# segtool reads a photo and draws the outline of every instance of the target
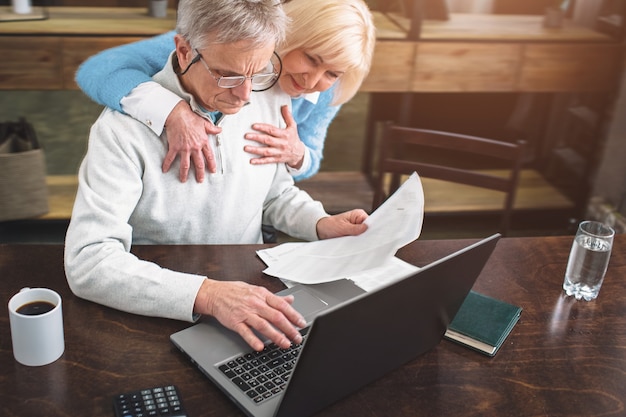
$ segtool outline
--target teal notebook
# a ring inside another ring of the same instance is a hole
[[[444,337],[448,339],[476,350],[489,356],[494,356],[519,319],[522,308],[494,298],[475,292],[471,291],[466,298],[455,317],[449,325]]]

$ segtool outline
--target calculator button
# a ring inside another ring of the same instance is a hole
[[[175,386],[170,385],[162,387],[156,387],[139,391],[119,395],[114,398],[114,408],[116,417],[159,417],[163,416],[174,417],[187,417],[181,403],[179,394]]]

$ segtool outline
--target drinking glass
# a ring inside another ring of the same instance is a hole
[[[563,287],[568,296],[574,296],[578,300],[590,301],[597,297],[603,282],[608,265],[615,233],[612,228],[598,221],[583,221],[579,225],[569,256]]]

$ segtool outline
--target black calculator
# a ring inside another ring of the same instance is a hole
[[[182,404],[180,395],[176,386],[171,385],[145,389],[118,395],[114,399],[114,408],[116,417],[158,417],[162,416],[175,417],[188,417]]]

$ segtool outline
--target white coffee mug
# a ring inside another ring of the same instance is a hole
[[[28,14],[32,12],[31,1],[32,0],[12,0],[12,2],[13,12],[17,14]]]
[[[54,291],[46,288],[24,288],[10,299],[8,305],[13,351],[15,359],[22,364],[30,366],[42,366],[56,361],[64,352],[64,335],[63,326],[62,303],[60,295]]]

